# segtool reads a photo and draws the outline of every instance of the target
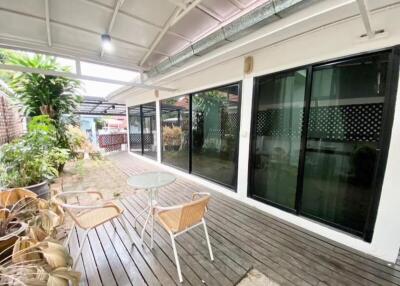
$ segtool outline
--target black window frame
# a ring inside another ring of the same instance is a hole
[[[248,184],[247,197],[254,199],[301,217],[308,218],[361,238],[365,241],[370,243],[372,240],[382,189],[390,145],[394,116],[400,67],[400,45],[392,47],[350,55],[333,59],[322,61],[275,72],[270,74],[265,74],[255,77],[253,81],[253,89],[250,140],[248,174]],[[377,160],[377,167],[374,182],[375,191],[372,197],[365,223],[364,229],[362,233],[356,233],[343,226],[301,213],[301,200],[303,188],[304,166],[308,127],[310,110],[311,94],[313,69],[328,67],[341,63],[381,54],[384,53],[389,53],[386,83],[385,98],[383,110],[384,115],[382,119],[380,141],[378,145],[380,151]],[[253,158],[256,148],[256,140],[254,140],[256,123],[256,116],[255,112],[260,98],[259,87],[259,82],[263,77],[277,75],[296,71],[302,69],[307,70],[303,117],[303,125],[301,137],[299,164],[295,208],[292,209],[273,202],[261,197],[254,195],[253,191],[254,181],[253,170],[255,162]]]
[[[201,90],[195,91],[188,93],[177,95],[172,98],[183,96],[188,96],[189,98],[189,146],[188,150],[189,154],[188,158],[189,162],[188,170],[174,166],[174,165],[166,163],[161,160],[162,164],[175,168],[178,170],[183,171],[189,174],[205,179],[209,181],[225,187],[232,191],[237,192],[238,163],[240,144],[240,135],[241,113],[242,91],[242,81],[235,81],[227,84],[216,86]],[[195,94],[205,92],[230,86],[237,85],[238,87],[238,109],[239,125],[237,129],[237,134],[235,143],[237,147],[234,157],[235,157],[234,163],[235,163],[234,175],[235,181],[233,186],[224,183],[192,171],[192,141],[193,113],[193,101],[192,99]],[[162,113],[161,108],[162,104],[160,99],[160,114]],[[160,126],[162,126],[162,119],[160,115]],[[163,156],[163,151],[161,147],[161,159]],[[161,138],[162,140],[162,133],[160,133]],[[170,99],[166,98],[162,100]]]

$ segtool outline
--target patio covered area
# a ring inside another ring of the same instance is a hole
[[[179,177],[171,186],[160,189],[160,205],[174,205],[190,200],[192,192],[201,191],[211,192],[212,196],[206,218],[215,258],[214,263],[209,260],[204,234],[201,228],[196,228],[176,239],[181,263],[184,285],[236,285],[250,269],[255,269],[280,285],[400,285],[400,266],[395,265],[390,267],[383,261],[350,249],[269,215],[245,204],[183,178]],[[130,248],[129,241],[120,224],[115,231],[110,223],[101,226],[90,232],[77,267],[82,273],[81,285],[179,285],[169,234],[159,225],[155,224],[155,241],[153,250],[149,249],[150,234],[146,232],[144,246],[140,246],[140,232],[145,218],[138,219],[138,230],[133,229],[132,219],[146,206],[146,195],[140,191],[133,193],[127,182],[128,176],[144,172],[160,170],[161,168],[125,153],[116,153],[103,160],[86,160],[81,164],[69,164],[63,176],[63,191],[80,190],[97,190],[110,197],[115,193],[127,193],[119,204],[126,210],[124,214],[129,222],[128,228],[136,245]],[[83,234],[79,232],[74,235],[68,247],[72,253],[76,252]]]

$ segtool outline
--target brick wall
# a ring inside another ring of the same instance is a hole
[[[2,145],[9,142],[15,138],[21,135],[23,131],[23,119],[18,112],[17,108],[11,104],[10,100],[5,93],[0,90],[0,145]]]

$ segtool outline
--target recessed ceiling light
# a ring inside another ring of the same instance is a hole
[[[109,52],[113,50],[113,46],[111,42],[111,38],[109,34],[102,34],[101,37],[102,46],[104,50]]]

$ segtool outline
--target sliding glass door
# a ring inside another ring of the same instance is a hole
[[[143,142],[143,155],[156,159],[157,157],[157,143],[156,110],[156,102],[151,102],[153,103],[148,103],[141,106],[142,108],[142,114]]]
[[[161,116],[162,138],[162,162],[179,168],[188,171],[189,169],[189,136],[190,132],[189,127],[189,113],[190,97],[187,95],[177,97],[168,99],[161,101]]]
[[[141,114],[141,110],[140,106],[137,106],[133,107],[129,107],[128,109],[129,125],[129,135],[130,151],[136,153],[142,154],[142,133]]]
[[[205,178],[235,190],[237,183],[237,167],[239,140],[240,114],[240,83],[236,83],[211,89],[192,94],[161,100],[162,149],[162,161],[168,164]]]
[[[253,157],[253,196],[279,206],[290,209],[294,209],[296,196],[297,180],[302,130],[303,120],[302,122],[304,104],[306,81],[306,69],[299,69],[301,70],[292,71],[264,77],[258,79],[257,83],[258,91],[258,96],[255,108],[255,131],[253,134],[253,141],[255,145]]]
[[[146,104],[132,107],[128,107],[129,125],[129,133],[130,151],[139,154],[144,155],[156,159],[157,155],[157,138],[156,115],[156,106],[155,102]]]
[[[393,106],[389,104],[395,95],[389,92],[388,83],[397,86],[397,82],[388,82],[388,75],[391,67],[398,74],[398,65],[391,64],[390,60],[392,56],[389,51],[318,65],[313,65],[293,71],[278,73],[257,78],[253,120],[250,174],[250,195],[254,198],[290,211],[319,221],[362,237],[366,240],[371,240],[383,176],[388,147],[387,139],[390,135]]]
[[[386,90],[386,77],[388,65],[388,54],[383,54],[324,66],[320,66],[313,69],[309,120],[308,127],[307,143],[305,153],[304,177],[301,213],[339,226],[357,234],[363,233],[372,199],[376,189],[374,182],[378,161],[383,112]]]

